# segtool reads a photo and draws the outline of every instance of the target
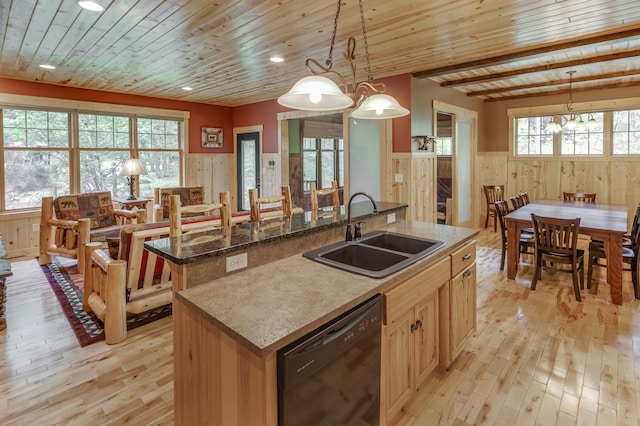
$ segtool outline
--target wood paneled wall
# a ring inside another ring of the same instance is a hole
[[[486,203],[482,191],[482,185],[504,184],[507,197],[526,191],[532,200],[541,199],[562,199],[562,192],[597,192],[597,203],[626,205],[629,213],[629,222],[631,223],[636,207],[640,201],[640,161],[627,159],[580,159],[564,160],[560,158],[530,159],[511,158],[505,153],[487,153],[479,155],[477,159],[477,190],[473,192],[481,198],[480,211],[476,216],[475,227],[483,226]]]
[[[436,189],[435,185],[436,179],[436,155],[432,153],[413,152],[405,154],[393,154],[391,160],[392,175],[387,181],[392,183],[392,189],[393,199],[388,201],[408,203],[409,207],[407,211],[407,219],[428,222],[436,222]],[[396,182],[396,176],[402,175],[402,182]]]

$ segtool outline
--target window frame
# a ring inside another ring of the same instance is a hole
[[[0,93],[0,109],[30,110],[52,112],[63,112],[68,114],[69,120],[68,136],[69,142],[67,148],[45,148],[46,150],[67,151],[69,158],[69,193],[80,193],[80,153],[92,150],[111,150],[107,148],[80,148],[78,116],[84,114],[115,116],[124,116],[128,118],[130,139],[129,148],[125,150],[130,152],[130,156],[138,157],[140,152],[169,151],[178,153],[179,159],[179,183],[183,184],[185,177],[185,154],[188,144],[190,111],[185,111],[112,104],[51,98],[44,98],[22,95],[16,95]],[[137,139],[137,119],[158,119],[178,122],[178,149],[139,149]],[[0,172],[0,213],[5,213],[27,211],[33,211],[35,207],[12,209],[6,208],[5,185],[5,151],[25,151],[29,148],[11,147],[5,148],[3,142],[0,142],[0,160],[3,166]],[[0,121],[0,134],[3,134],[2,121]]]
[[[509,158],[523,160],[527,159],[548,158],[567,160],[603,160],[624,157],[640,158],[640,154],[612,154],[613,138],[612,119],[614,111],[622,111],[640,109],[640,97],[633,98],[615,99],[604,101],[597,101],[577,103],[573,103],[573,111],[578,114],[595,113],[604,113],[603,122],[603,154],[561,154],[561,133],[554,134],[554,147],[552,155],[537,155],[517,154],[517,146],[516,119],[523,117],[554,116],[567,115],[566,104],[547,105],[534,107],[507,109],[509,128]]]
[[[322,137],[311,137],[301,136],[301,150],[302,176],[303,180],[302,184],[303,192],[306,194],[310,193],[309,182],[311,182],[304,179],[304,166],[305,152],[315,152],[316,156],[316,173],[315,180],[317,189],[323,189],[322,182],[322,152],[330,152],[333,154],[334,168],[334,175],[332,179],[338,183],[338,188],[343,188],[344,184],[340,179],[340,168],[342,163],[344,163],[344,142],[342,138]],[[315,149],[305,149],[305,139],[315,140]],[[323,140],[333,140],[333,149],[323,149],[322,144]],[[342,141],[342,149],[340,149],[340,141]],[[342,162],[340,158],[340,152],[342,152]]]

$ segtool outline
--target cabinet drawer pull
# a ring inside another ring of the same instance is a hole
[[[471,259],[472,256],[471,253],[469,253],[465,254],[462,258],[463,260],[467,260]]]
[[[411,324],[410,329],[411,333],[412,333],[418,329],[418,327],[416,323],[412,323],[414,324]]]
[[[471,269],[469,269],[463,273],[464,278],[465,277],[467,277],[471,276],[472,272]]]
[[[422,322],[421,320],[417,320],[416,323],[416,328],[421,328],[422,326]]]

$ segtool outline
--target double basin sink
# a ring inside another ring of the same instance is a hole
[[[363,236],[360,240],[339,242],[317,249],[303,253],[303,256],[318,262],[350,272],[375,278],[383,278],[399,271],[425,257],[444,246],[444,242],[402,234],[382,231],[374,231]]]

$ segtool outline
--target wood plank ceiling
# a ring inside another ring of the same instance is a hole
[[[95,0],[106,8],[101,14],[82,10],[74,0],[0,0],[0,77],[227,106],[236,106],[275,98],[287,91],[297,79],[307,74],[304,63],[308,56],[322,62],[327,59],[337,2],[333,0],[219,0]],[[575,70],[573,91],[640,85],[640,0],[536,0],[363,0],[372,74],[374,78],[410,73],[487,101],[567,92],[568,70]],[[342,57],[349,36],[357,37],[356,59],[358,81],[367,79],[358,1],[343,0],[334,53],[334,69],[349,76],[348,62]],[[282,56],[286,61],[279,64],[268,61],[272,55]],[[44,62],[58,67],[51,72],[38,67]],[[181,89],[184,85],[194,88],[189,93]]]

